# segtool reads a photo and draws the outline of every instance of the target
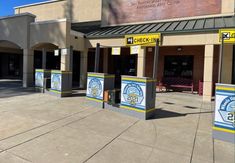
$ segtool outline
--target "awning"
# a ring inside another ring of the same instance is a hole
[[[124,25],[120,26],[104,27],[94,31],[90,32],[85,35],[88,38],[104,38],[123,37],[124,35],[135,34],[153,33],[157,33],[159,32],[163,34],[171,33],[190,32],[210,32],[217,31],[222,28],[234,28],[235,26],[235,16],[228,16],[224,17],[218,17],[206,18],[196,19],[186,20],[176,21],[166,22],[150,23],[144,24]]]

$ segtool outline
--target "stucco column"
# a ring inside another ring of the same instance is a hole
[[[42,51],[42,69],[46,69],[46,49],[43,48]]]
[[[85,90],[86,86],[87,74],[87,70],[88,54],[88,50],[83,51],[81,52],[80,67],[80,88],[84,88]]]
[[[213,66],[214,50],[214,45],[205,45],[204,63],[204,75],[203,92],[203,101],[209,101],[207,102],[211,101],[212,97],[213,80]]]
[[[233,45],[231,44],[226,44],[224,45],[223,58],[222,68],[221,79],[221,83],[227,84],[231,84],[232,80],[232,71],[233,61],[232,63],[233,59]]]
[[[33,50],[29,49],[24,49],[23,52],[23,87],[28,87],[33,86],[33,77],[34,69],[33,71],[34,59]]]
[[[61,71],[73,71],[71,70],[72,54],[72,49],[68,50],[69,49],[61,49]]]
[[[141,47],[140,51],[138,55],[137,71],[137,76],[140,77],[144,77],[145,73],[145,59],[146,55],[145,57],[146,53],[146,47]]]
[[[105,47],[104,51],[103,55],[104,53],[103,58],[103,71],[104,73],[108,73],[108,58],[109,52],[108,54],[109,50],[110,49],[106,48]]]

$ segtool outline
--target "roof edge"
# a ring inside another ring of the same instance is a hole
[[[35,18],[36,18],[36,16],[30,13],[20,13],[22,14],[17,14],[6,16],[0,17],[0,20],[5,19],[12,18],[25,16],[29,16]]]
[[[34,6],[46,4],[58,2],[63,1],[67,1],[65,0],[49,0],[47,1],[34,3],[23,5],[14,7],[14,9],[22,8]]]
[[[220,30],[218,29],[205,29],[203,30],[195,30],[179,31],[171,31],[165,32],[161,32],[160,31],[161,35],[174,34],[183,34],[181,33],[185,34],[200,33],[214,33]],[[123,35],[110,35],[106,36],[108,35],[96,36],[89,36],[85,35],[85,38],[90,39],[103,39],[107,38],[105,39],[116,38],[123,38],[125,37],[124,33]],[[159,33],[157,32],[152,32],[150,33],[138,33],[135,35],[142,34],[150,34]]]

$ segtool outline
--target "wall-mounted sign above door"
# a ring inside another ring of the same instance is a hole
[[[125,38],[125,42],[126,46],[140,45],[141,46],[154,46],[156,45],[156,41],[158,38],[161,43],[161,34],[159,33],[154,33],[152,34],[146,34],[130,35],[126,35]]]

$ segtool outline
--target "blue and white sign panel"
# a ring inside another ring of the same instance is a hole
[[[44,73],[43,71],[36,71],[35,74],[35,86],[38,87],[43,87]]]
[[[122,106],[126,106],[131,108],[135,108],[141,110],[145,110],[146,108],[146,83],[142,82],[133,81],[129,80],[126,80],[122,79],[121,92],[121,104]]]
[[[62,74],[58,73],[52,73],[51,76],[51,88],[52,90],[61,91],[62,79]]]
[[[87,97],[95,99],[102,100],[103,102],[103,98],[104,86],[103,88],[104,82],[104,78],[96,76],[89,76],[88,74],[87,87]]]
[[[215,116],[214,125],[213,129],[219,131],[230,133],[235,133],[235,86],[218,85],[217,83],[216,90],[216,101]]]

